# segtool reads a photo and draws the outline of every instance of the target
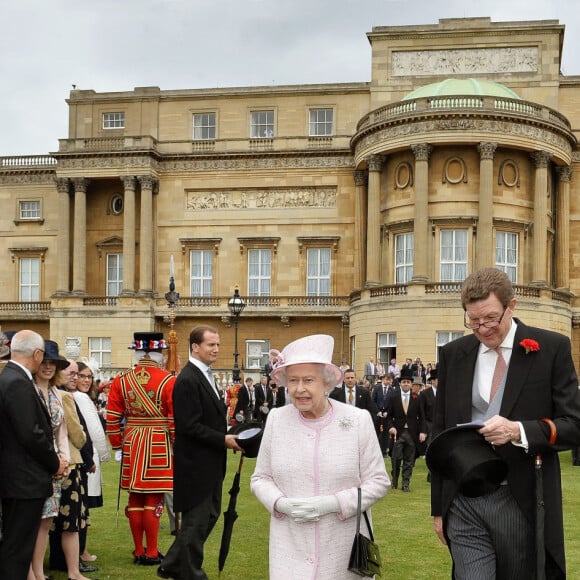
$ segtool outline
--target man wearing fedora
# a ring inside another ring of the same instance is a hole
[[[413,382],[412,371],[406,369],[401,371],[400,380],[400,390],[390,397],[387,406],[387,425],[390,436],[394,438],[394,442],[392,454],[392,488],[397,490],[402,467],[402,492],[410,492],[410,482],[419,448],[419,403],[418,396],[411,391]]]
[[[448,465],[459,461],[468,462],[470,458],[461,453],[460,439],[447,438],[449,447],[438,473],[432,465],[432,510],[435,531],[442,542],[450,547],[455,579],[532,578],[536,572],[536,555],[548,579],[562,579],[566,577],[560,470],[558,452],[580,444],[580,399],[569,339],[562,335],[526,325],[514,316],[516,301],[512,284],[505,273],[495,268],[485,268],[470,274],[462,285],[461,297],[466,327],[474,332],[451,342],[441,349],[438,370],[438,388],[435,406],[432,449],[436,447],[437,435],[451,429],[461,431],[456,425],[477,421],[484,426],[477,429],[505,464],[505,476],[493,486],[485,480],[466,491],[463,477],[449,476],[449,472],[458,474],[464,472],[464,466]],[[535,515],[537,507],[535,457],[541,458],[543,486],[538,490],[543,497],[545,525],[535,530]],[[536,551],[536,541],[543,542],[546,550]],[[473,466],[473,472],[487,470],[483,464]]]
[[[222,486],[226,471],[226,449],[243,450],[236,441],[238,436],[227,434],[226,408],[222,392],[215,383],[211,368],[219,353],[220,338],[216,329],[210,326],[201,325],[193,328],[189,338],[190,352],[189,361],[180,373],[176,381],[173,395],[175,427],[174,464],[174,510],[182,513],[180,531],[157,571],[158,577],[185,580],[207,580],[207,575],[203,569],[204,545],[219,517],[221,509]]]
[[[162,333],[152,332],[136,332],[130,349],[135,351],[136,367],[118,376],[112,381],[108,399],[106,420],[108,436],[113,449],[122,449],[121,488],[129,491],[129,499],[126,511],[134,543],[134,563],[138,565],[151,566],[160,564],[163,557],[158,550],[158,537],[160,518],[163,511],[164,495],[173,490],[173,457],[171,444],[174,437],[173,416],[173,391],[175,377],[163,369],[163,351],[167,346]],[[124,417],[125,423],[123,431],[120,425]]]

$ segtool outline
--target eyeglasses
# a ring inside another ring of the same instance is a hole
[[[91,380],[93,379],[93,375],[91,374],[84,374],[78,373],[77,376],[82,380]]]
[[[473,330],[477,330],[482,327],[490,329],[499,326],[507,310],[507,306],[500,316],[488,319],[481,323],[475,322],[468,318],[466,311],[464,314],[464,326],[469,329]]]
[[[73,371],[69,371],[68,374],[71,377],[76,377],[78,376],[78,372]]]

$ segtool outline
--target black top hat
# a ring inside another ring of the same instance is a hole
[[[411,368],[405,368],[401,370],[401,371],[399,379],[401,380],[406,379],[412,381],[413,379],[413,373]]]
[[[495,491],[506,477],[508,470],[508,465],[495,451],[493,447],[478,431],[482,424],[467,424],[458,426],[445,430],[433,439],[426,452],[426,462],[429,469],[445,479],[453,480],[459,487],[462,494],[469,497],[478,497]]]
[[[263,433],[263,428],[261,424],[256,422],[251,423],[238,423],[229,430],[228,434],[238,436],[237,441],[238,445],[244,450],[244,455],[249,458],[253,458],[257,457]]]
[[[163,337],[163,333],[153,332],[134,332],[134,340],[129,349],[137,350],[147,352],[156,350],[167,349],[168,347]]]
[[[44,360],[52,361],[56,364],[57,370],[62,370],[70,365],[69,361],[63,357],[59,355],[58,345],[55,341],[49,340],[45,340],[45,351],[43,359]]]
[[[433,367],[430,372],[430,379],[437,379],[438,377],[438,371],[436,367]]]

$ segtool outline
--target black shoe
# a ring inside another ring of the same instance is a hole
[[[84,574],[85,573],[95,572],[99,570],[99,568],[98,567],[93,565],[87,564],[81,560],[79,562],[79,571]]]
[[[394,489],[398,489],[398,482],[396,480],[392,480],[391,484],[391,488]]]
[[[402,487],[402,491],[405,492],[410,492],[410,490],[409,485],[405,485],[405,483]]]
[[[164,558],[164,555],[159,552],[158,551],[158,556],[153,558],[146,555],[142,555],[138,564],[144,566],[152,566],[161,564]]]
[[[166,569],[161,566],[160,565],[157,569],[157,576],[161,578],[168,579],[174,578]]]

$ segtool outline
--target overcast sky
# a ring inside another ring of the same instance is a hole
[[[44,154],[58,150],[58,139],[67,137],[68,111],[65,101],[74,83],[80,89],[93,89],[98,92],[131,90],[137,86],[158,86],[163,90],[213,87],[370,81],[370,51],[366,34],[375,26],[436,24],[440,18],[488,16],[494,21],[556,19],[566,26],[562,69],[565,75],[580,75],[580,0],[147,0],[2,0],[0,8],[0,112],[3,122],[0,131],[0,156]]]

